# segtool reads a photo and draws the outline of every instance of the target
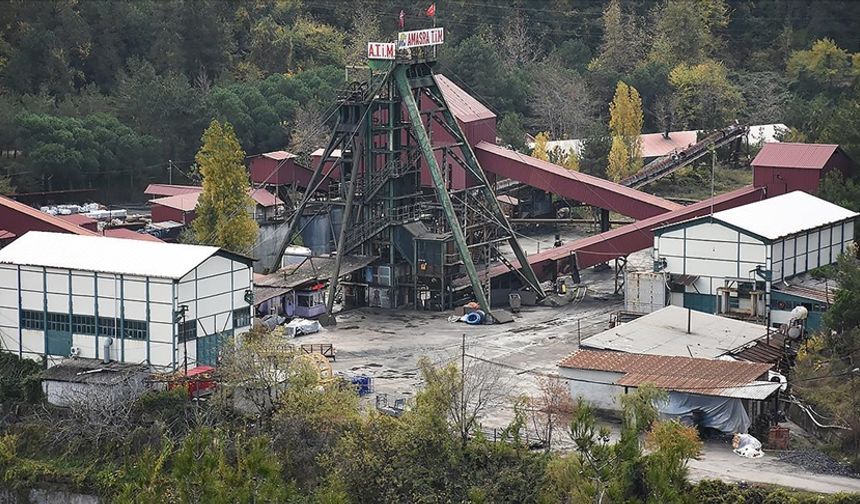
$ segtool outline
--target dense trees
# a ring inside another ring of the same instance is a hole
[[[336,92],[343,84],[343,64],[361,64],[366,40],[392,37],[401,6],[390,0],[365,0],[359,9],[331,2],[183,1],[104,2],[63,0],[56,2],[6,2],[0,12],[0,173],[21,191],[90,185],[105,192],[134,194],[129,184],[165,177],[168,159],[187,169],[192,162],[203,130],[213,118],[232,123],[243,149],[250,154],[280,148],[309,151],[325,139]],[[860,124],[858,74],[860,42],[849,20],[860,14],[857,2],[759,2],[750,0],[606,1],[563,0],[552,4],[487,0],[478,8],[464,0],[440,6],[438,21],[446,28],[446,44],[439,49],[439,69],[498,113],[506,143],[521,147],[524,132],[548,131],[553,139],[586,138],[593,151],[581,156],[585,171],[605,176],[611,140],[602,129],[609,119],[608,106],[619,80],[635,87],[642,98],[643,132],[683,127],[701,129],[720,127],[736,119],[760,123],[783,122],[794,128],[793,138],[844,144],[851,155],[860,156],[860,129],[844,125]],[[57,142],[36,152],[18,116],[36,115],[79,120],[99,114],[114,118],[140,141],[114,156],[98,156],[97,167],[83,145]],[[417,28],[428,21],[418,7],[405,9],[407,28]],[[65,160],[91,171],[47,178]],[[118,178],[90,177],[92,172],[118,174]]]

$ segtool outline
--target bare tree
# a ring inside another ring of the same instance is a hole
[[[554,431],[559,427],[564,430],[568,428],[575,408],[575,404],[565,383],[558,376],[543,376],[538,378],[539,393],[535,396],[531,396],[526,399],[528,415],[532,428],[547,451],[551,449]]]
[[[479,429],[481,420],[487,412],[508,402],[512,387],[510,375],[505,373],[504,367],[485,359],[468,354],[465,342],[457,359],[459,366],[452,364],[442,367],[433,366],[426,358],[419,361],[419,367],[426,384],[425,391],[437,399],[439,405],[445,409],[450,425],[464,445]]]
[[[517,14],[509,18],[497,42],[503,60],[508,67],[512,68],[528,66],[533,64],[541,58],[541,40],[529,31],[527,17],[521,12],[517,12]]]
[[[552,139],[565,139],[583,137],[594,122],[595,104],[584,80],[576,74],[565,70],[559,65],[548,62],[537,67],[533,89],[532,104],[536,128],[542,131],[547,131]]]
[[[291,152],[301,155],[303,154],[308,155],[325,144],[329,134],[328,128],[325,123],[322,110],[314,103],[308,102],[298,108],[294,122],[290,127],[290,144],[289,148]]]

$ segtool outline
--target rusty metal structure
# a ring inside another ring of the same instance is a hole
[[[332,228],[332,250],[338,261],[327,292],[327,313],[330,317],[338,286],[342,287],[344,305],[394,307],[411,304],[420,309],[445,310],[472,298],[490,314],[491,292],[488,273],[492,263],[508,264],[518,277],[520,285],[541,297],[545,295],[519,243],[469,142],[449,106],[434,73],[435,62],[430,58],[417,58],[399,53],[395,61],[372,61],[366,81],[352,83],[339,102],[334,133],[315,167],[307,188],[289,220],[289,226],[273,269],[278,267],[282,255],[302,225],[320,214],[329,216]],[[340,281],[339,259],[350,253],[378,258],[370,266]],[[508,246],[522,267],[515,269],[499,249]],[[465,177],[466,184],[452,184],[455,173]]]

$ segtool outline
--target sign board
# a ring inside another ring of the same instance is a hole
[[[397,46],[398,50],[416,47],[438,45],[444,43],[444,28],[436,28],[402,32],[398,33]]]
[[[394,43],[368,42],[367,51],[367,55],[368,59],[395,60],[396,44]]]

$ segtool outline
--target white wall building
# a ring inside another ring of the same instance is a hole
[[[765,320],[767,315],[766,307],[770,305],[772,284],[816,268],[836,262],[838,257],[854,240],[854,221],[858,214],[803,192],[797,191],[683,222],[665,226],[655,230],[654,252],[655,270],[669,273],[669,303],[711,313],[735,314]]]
[[[186,346],[188,367],[215,363],[220,345],[228,336],[248,329],[251,324],[252,280],[251,259],[230,253],[214,247],[147,242],[95,236],[82,236],[31,231],[0,251],[0,342],[3,350],[34,359],[46,355],[51,359],[73,355],[88,358],[103,359],[107,347],[110,360],[131,363],[147,363],[166,370],[184,367]]]

